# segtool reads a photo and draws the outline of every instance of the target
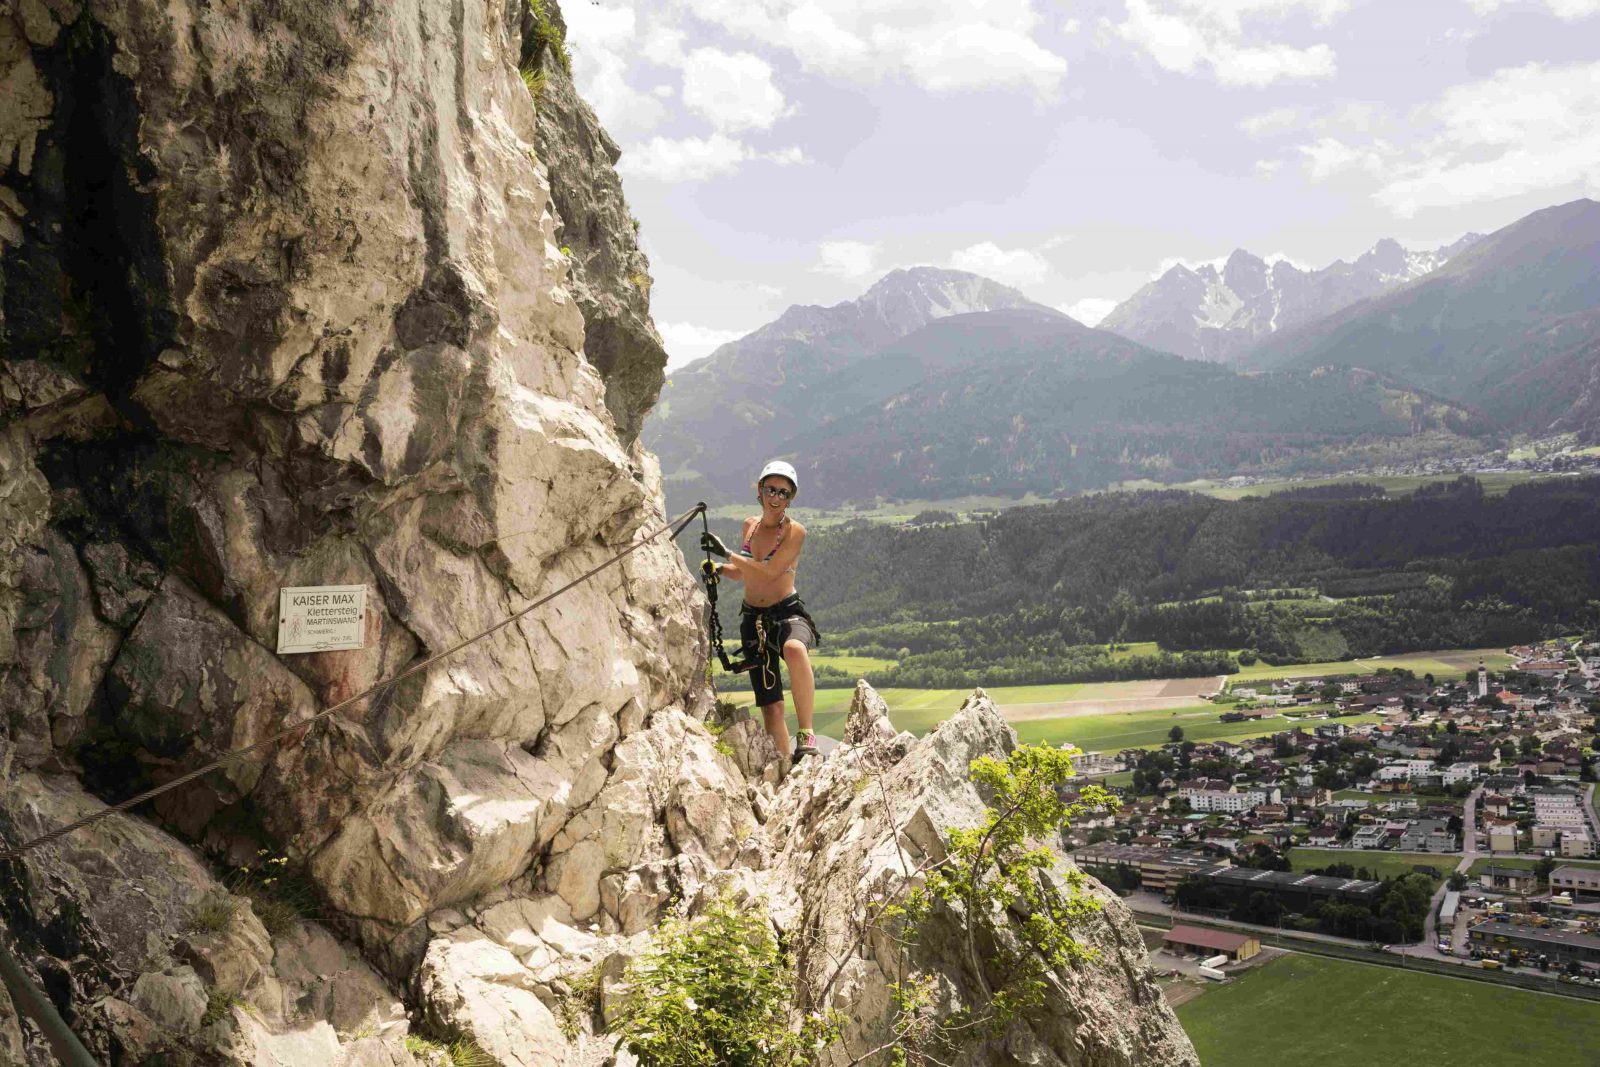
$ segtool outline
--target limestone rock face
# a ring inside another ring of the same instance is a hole
[[[248,898],[230,893],[182,842],[140,819],[116,814],[0,867],[0,918],[15,956],[34,969],[81,1040],[103,1062],[137,1063],[166,1055],[160,1062],[313,1067],[341,1062],[356,1043],[375,1037],[401,1065],[412,1062],[402,1043],[410,1025],[400,999],[381,975],[319,924],[292,916],[277,935],[267,932]],[[102,807],[67,776],[24,773],[13,776],[0,791],[0,835],[9,842],[33,836]],[[28,1044],[0,1003],[0,1051],[6,1064],[49,1064],[55,1061],[41,1044]]]
[[[517,69],[532,28],[523,3],[128,0],[27,0],[0,13],[0,774],[13,844],[97,804],[73,779],[114,800],[274,734],[484,630],[664,525],[657,465],[632,442],[665,362],[648,316],[648,279],[605,136],[551,56],[542,117]],[[647,849],[642,829],[588,810],[629,769],[613,753],[667,708],[680,730],[704,712],[702,602],[677,550],[663,535],[561,599],[398,686],[159,799],[151,815],[224,868],[265,848],[307,879],[327,920],[407,985],[431,941],[426,917],[517,882],[556,890],[586,918],[647,920],[675,879],[676,839],[712,863],[704,770],[674,796],[658,767],[633,816],[646,825],[676,802],[681,831]],[[162,837],[174,899],[135,923],[90,923],[96,937],[73,949],[72,1012],[106,1000],[90,1032],[150,1055],[167,1029],[241,1062],[320,1062],[346,1042],[361,980],[327,976],[328,942],[296,946],[279,975],[270,938],[177,934],[216,882],[207,864]],[[281,586],[365,585],[364,648],[278,656]],[[63,844],[75,859],[48,878],[24,864],[0,875],[32,879],[43,910],[87,906],[92,854],[121,843],[92,831]],[[212,1040],[190,1026],[194,986],[265,1003]],[[649,868],[603,898],[601,883],[625,857]],[[150,960],[152,931],[170,942],[171,965]],[[293,1041],[259,1021],[302,1019]]]
[[[852,744],[842,747],[825,762],[809,761],[786,785],[763,832],[768,869],[739,883],[742,891],[767,897],[776,922],[800,945],[800,982],[811,1003],[840,1009],[850,1021],[842,1047],[831,1048],[826,1063],[842,1064],[886,1038],[896,948],[884,934],[861,935],[860,923],[872,900],[903,892],[919,865],[942,858],[945,830],[981,824],[985,802],[969,778],[969,763],[983,755],[1002,759],[1016,744],[1014,733],[979,689],[957,713],[920,742],[892,730],[883,701],[860,682],[847,719]],[[1002,1037],[965,1050],[957,1062],[972,1065],[1030,1064],[1057,1067],[1198,1067],[1198,1058],[1155,982],[1144,945],[1130,913],[1118,898],[1090,879],[1100,911],[1076,936],[1098,954],[1095,961],[1052,975],[1053,996],[1037,1023],[1015,1023]],[[977,982],[963,948],[964,928],[957,920],[937,919],[920,940],[912,963],[938,980],[940,1015],[976,1005]],[[1000,926],[1002,936],[1015,936],[1018,919]]]
[[[408,1026],[472,1037],[501,1064],[590,1066],[609,1054],[594,1028],[619,1005],[619,981],[667,907],[734,884],[771,899],[778,921],[840,947],[860,887],[893,876],[898,841],[925,851],[976,809],[965,761],[1012,738],[982,701],[926,742],[895,734],[865,695],[839,757],[792,772],[755,721],[713,723],[700,592],[664,529],[660,469],[634,437],[660,386],[664,355],[648,316],[648,275],[612,165],[618,154],[545,46],[539,110],[517,67],[551,30],[523,0],[237,0],[26,0],[0,6],[0,511],[0,843],[13,846],[252,744],[262,747],[157,799],[0,865],[0,932],[99,1058],[114,1063],[406,1067]],[[1062,978],[1062,1011],[1052,1030],[1018,1030],[989,1061],[1126,1066],[1193,1063],[1144,967],[1128,917],[1111,900],[1093,936],[1107,966]],[[360,584],[368,590],[360,649],[278,655],[281,587]],[[883,1024],[882,946],[869,945],[836,992],[865,1040]],[[42,1066],[48,1053],[0,1000],[0,1057]],[[629,546],[643,547],[546,606],[463,645]],[[448,649],[449,658],[313,723],[307,720]],[[895,803],[883,811],[858,784],[865,767],[882,769]],[[933,960],[955,1001],[966,995],[960,960]],[[813,996],[827,983],[810,956],[801,975]]]
[[[667,355],[649,315],[648,301],[651,284],[648,261],[637,245],[637,224],[628,211],[614,167],[621,153],[576,91],[562,62],[545,62],[537,131],[538,154],[549,170],[552,198],[558,221],[555,239],[569,254],[569,288],[583,314],[586,326],[585,353],[606,381],[606,402],[624,442],[633,443],[662,386]],[[560,5],[554,0],[542,4],[549,18],[562,26]]]

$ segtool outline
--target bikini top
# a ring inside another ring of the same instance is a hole
[[[773,558],[784,539],[784,534],[789,520],[786,514],[780,524],[779,535],[772,548],[761,562],[768,562]],[[754,555],[751,545],[751,536],[753,536],[754,528],[752,528],[751,535],[747,536],[740,550],[740,554],[753,559]],[[797,567],[792,565],[780,573],[797,572]]]

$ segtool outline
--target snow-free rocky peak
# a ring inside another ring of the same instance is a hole
[[[675,381],[691,381],[698,369],[713,367],[723,370],[759,369],[789,377],[794,373],[806,373],[794,345],[807,345],[806,354],[818,353],[833,366],[869,355],[872,350],[939,319],[964,313],[1037,306],[1019,291],[972,273],[927,266],[891,270],[858,298],[833,305],[792,305],[772,322],[716,350],[707,360],[693,364],[674,374]]]
[[[770,444],[850,409],[848,396],[829,396],[817,388],[828,376],[872,359],[880,351],[924,326],[958,315],[1024,307],[1060,315],[1013,289],[969,272],[923,266],[891,271],[858,298],[830,306],[793,305],[768,324],[673,373],[661,394],[661,401],[646,421],[641,440],[660,457],[662,469],[676,494],[716,502],[742,498],[749,478],[753,438]]]

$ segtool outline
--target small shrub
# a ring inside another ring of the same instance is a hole
[[[798,1067],[812,1062],[817,1051],[836,1040],[842,1024],[838,1015],[813,1012],[800,1016],[793,1007],[795,974],[793,958],[777,941],[764,906],[741,905],[726,893],[713,901],[702,915],[691,920],[679,912],[668,917],[657,930],[646,953],[629,968],[626,979],[632,990],[622,1011],[608,1030],[645,1067]]]
[[[714,746],[716,751],[720,754],[728,758],[732,759],[736,757],[735,749],[726,740],[718,739]]]

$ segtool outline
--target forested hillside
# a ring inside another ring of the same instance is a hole
[[[969,684],[977,667],[991,684],[1210,673],[1231,670],[1240,659],[1293,662],[1428,649],[1501,644],[1600,624],[1600,479],[1537,481],[1491,498],[1474,479],[1464,479],[1393,499],[1376,486],[1352,485],[1229,501],[1181,492],[1104,494],[1003,511],[977,521],[888,526],[861,523],[816,531],[808,541],[800,589],[835,649],[896,659],[898,666],[873,678],[882,684],[950,686]],[[1110,657],[1105,646],[1113,642],[1158,642],[1159,653]]]

